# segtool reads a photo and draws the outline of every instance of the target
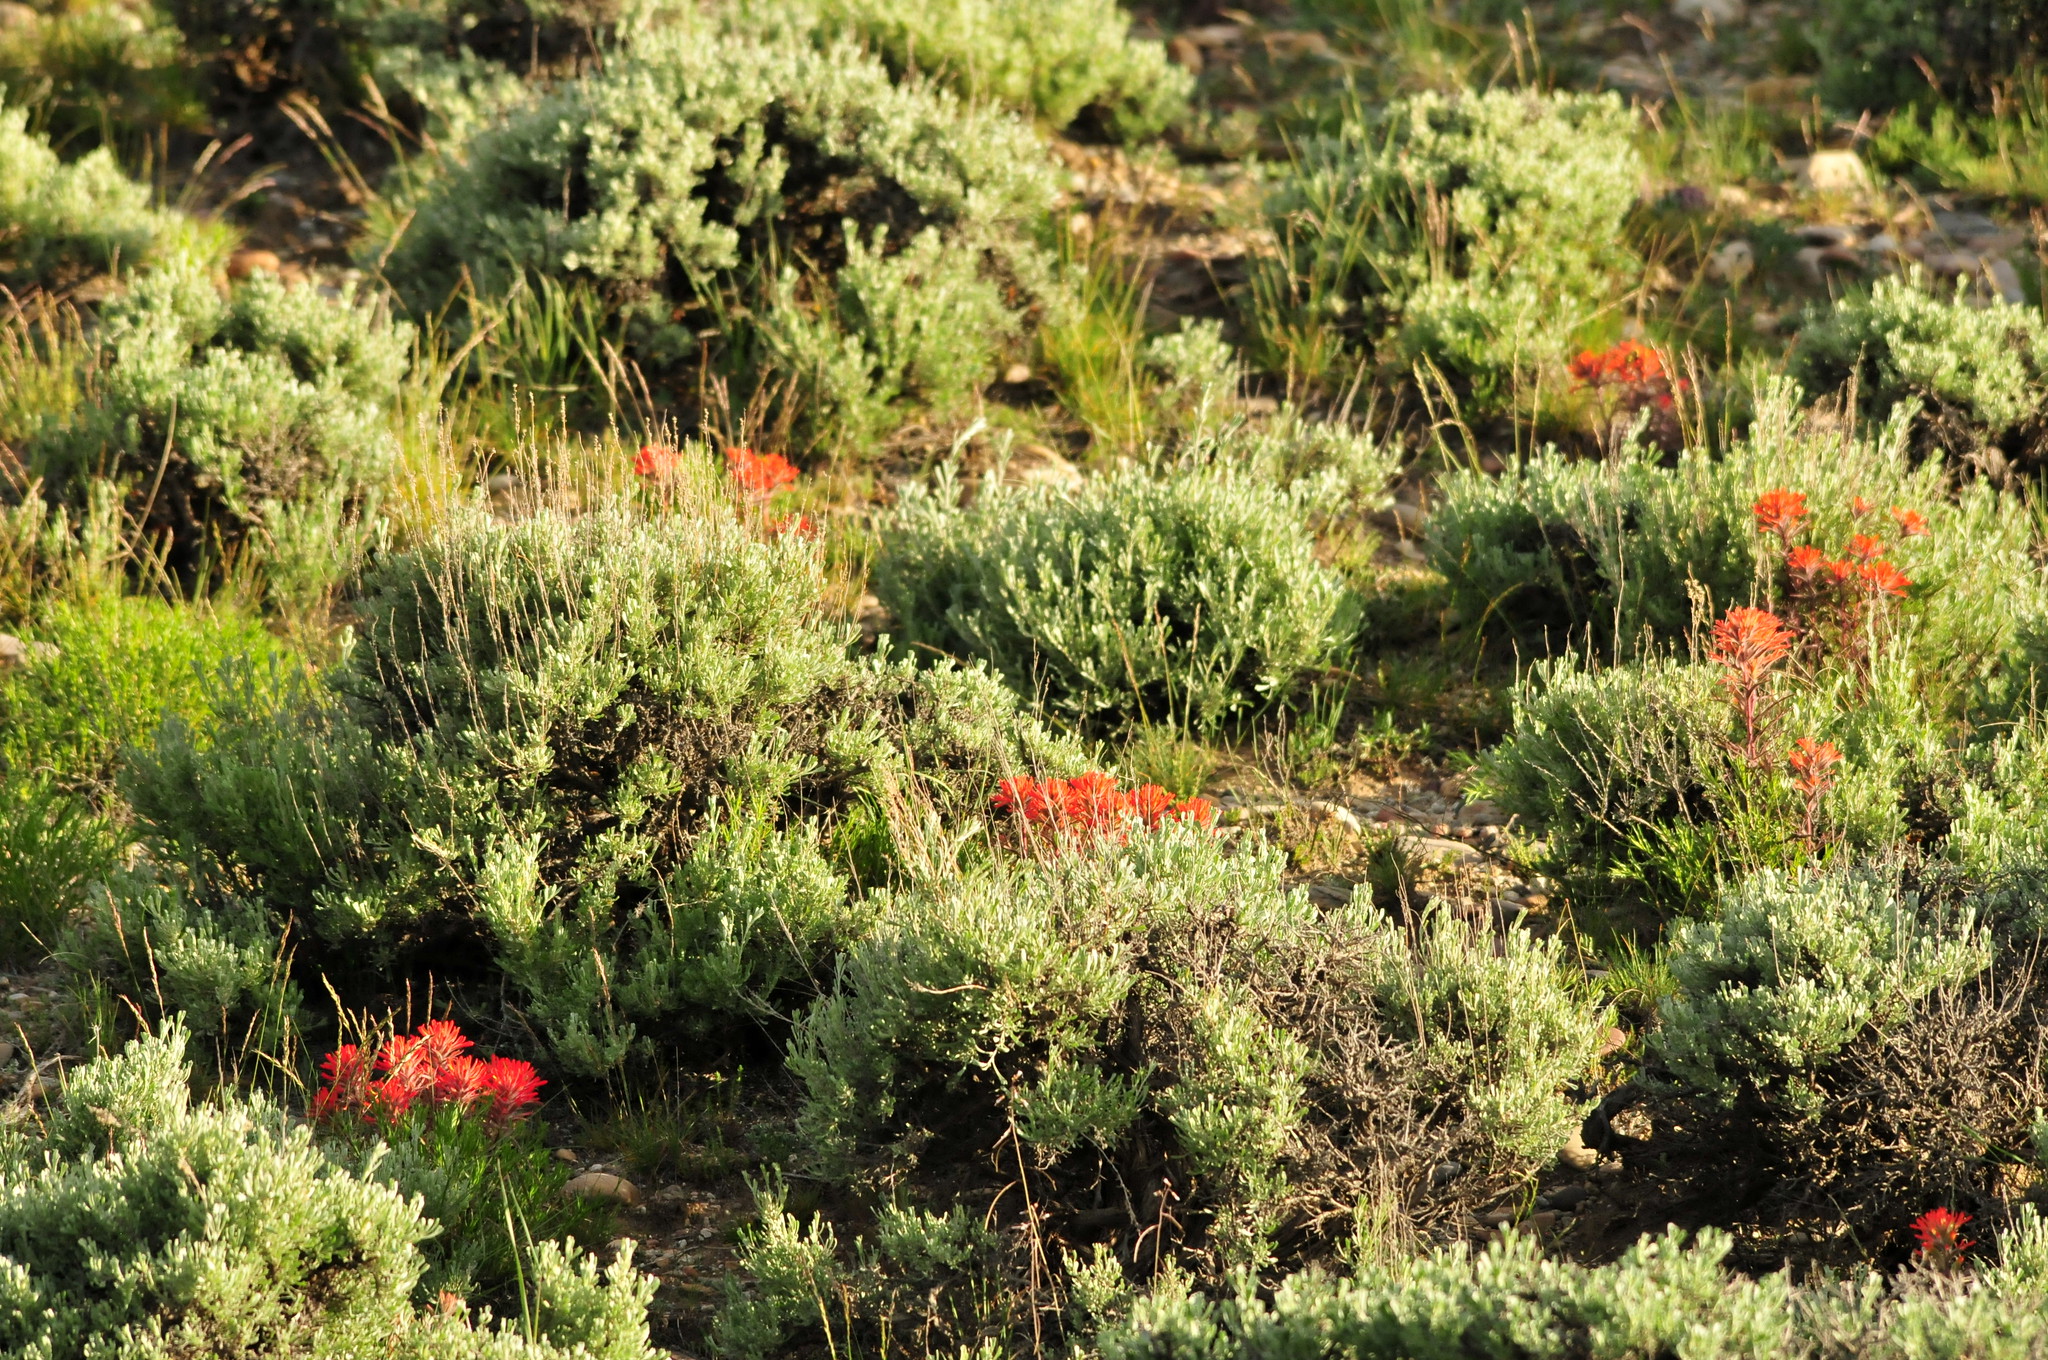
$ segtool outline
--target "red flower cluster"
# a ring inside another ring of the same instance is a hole
[[[1750,607],[1734,607],[1715,624],[1708,659],[1725,669],[1721,680],[1743,724],[1743,756],[1753,768],[1762,764],[1763,737],[1774,705],[1768,699],[1765,689],[1767,673],[1791,653],[1798,636],[1771,612]]]
[[[673,472],[679,463],[680,455],[677,450],[660,445],[643,445],[639,450],[633,464],[634,473],[641,478],[656,480],[665,478]]]
[[[326,1121],[347,1116],[375,1123],[393,1124],[403,1120],[414,1108],[480,1110],[495,1128],[524,1117],[538,1101],[542,1080],[529,1062],[498,1056],[482,1061],[468,1054],[473,1043],[454,1022],[445,1019],[426,1022],[411,1035],[397,1034],[386,1040],[373,1057],[354,1044],[344,1044],[328,1054],[321,1065],[324,1081],[310,1105],[313,1119]]]
[[[1798,739],[1788,756],[1788,763],[1794,775],[1794,786],[1804,799],[1802,837],[1810,847],[1817,842],[1819,817],[1822,800],[1835,783],[1834,771],[1845,759],[1840,750],[1830,742],[1808,738]]]
[[[1184,820],[1207,826],[1217,816],[1214,805],[1199,797],[1177,799],[1170,791],[1153,783],[1122,791],[1111,776],[1091,771],[1070,779],[1037,780],[1027,776],[1004,780],[991,801],[994,809],[1020,817],[1028,827],[1060,832],[1119,833],[1135,823],[1154,830],[1169,820]]]
[[[798,469],[779,453],[760,454],[742,446],[724,450],[728,472],[736,487],[749,499],[766,500],[782,487],[795,481],[800,476]]]
[[[1709,659],[1728,670],[1724,683],[1737,687],[1759,683],[1764,673],[1790,654],[1796,636],[1773,612],[1749,607],[1734,607],[1714,625]]]
[[[1918,1254],[1924,1262],[1938,1269],[1949,1270],[1960,1266],[1963,1255],[1977,1243],[1961,1236],[1962,1229],[1973,1217],[1941,1206],[1926,1212],[1912,1224],[1912,1229],[1918,1241]]]
[[[1858,533],[1848,541],[1842,559],[1832,559],[1812,544],[1792,545],[1792,539],[1809,515],[1804,494],[1780,487],[1764,492],[1752,505],[1758,532],[1776,534],[1787,548],[1786,567],[1795,597],[1817,597],[1836,588],[1856,583],[1866,597],[1906,598],[1913,582],[1885,558],[1887,546],[1876,534]],[[1905,538],[1925,537],[1930,532],[1924,515],[1895,505],[1889,512]],[[1870,502],[1859,496],[1852,501],[1851,513],[1859,519],[1876,509]]]
[[[1754,504],[1753,508],[1759,532],[1775,533],[1789,543],[1789,538],[1809,514],[1805,494],[1782,488],[1765,492]]]
[[[1570,375],[1582,385],[1594,387],[1624,384],[1637,384],[1665,379],[1667,375],[1662,358],[1654,349],[1632,340],[1624,340],[1604,351],[1584,350],[1569,363]]]
[[[1578,386],[1595,389],[1615,389],[1621,392],[1625,403],[1633,409],[1646,399],[1667,410],[1673,403],[1672,388],[1683,390],[1686,385],[1682,378],[1674,383],[1663,359],[1655,349],[1632,340],[1624,340],[1603,351],[1587,350],[1581,352],[1569,362],[1568,371]]]
[[[1844,757],[1839,749],[1830,742],[1801,737],[1795,744],[1788,757],[1788,763],[1795,776],[1795,787],[1809,796],[1816,796],[1823,793],[1834,784],[1832,770],[1843,762]]]

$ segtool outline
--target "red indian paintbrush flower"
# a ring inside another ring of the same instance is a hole
[[[1903,536],[1909,538],[1926,536],[1930,533],[1927,521],[1922,513],[1894,505],[1889,512],[1891,516],[1899,526]]]
[[[1810,545],[1802,545],[1791,550],[1786,559],[1787,571],[1799,582],[1810,585],[1826,567],[1827,559],[1821,550]]]
[[[1976,1243],[1961,1236],[1962,1229],[1973,1217],[1942,1206],[1926,1212],[1912,1224],[1912,1230],[1918,1242],[1918,1255],[1924,1263],[1941,1270],[1953,1270],[1961,1264],[1963,1256]]]
[[[1155,830],[1168,821],[1184,820],[1205,826],[1215,819],[1215,807],[1201,798],[1180,799],[1159,785],[1146,785],[1122,791],[1113,778],[1100,772],[1088,772],[1069,779],[1037,780],[1026,776],[1003,780],[991,801],[993,808],[1016,815],[1027,827],[1061,833],[1123,834],[1134,824]]]
[[[656,445],[644,445],[639,449],[632,468],[637,476],[651,479],[663,477],[674,470],[679,460],[679,455],[676,450]]]
[[[1774,613],[1751,607],[1734,607],[1715,624],[1708,659],[1725,669],[1721,680],[1743,726],[1742,754],[1749,766],[1760,771],[1768,762],[1764,752],[1763,736],[1770,706],[1766,703],[1765,687],[1768,671],[1789,655],[1797,637]]]
[[[483,1062],[467,1054],[473,1043],[453,1021],[428,1021],[411,1034],[396,1034],[385,1040],[372,1059],[356,1045],[341,1045],[327,1055],[321,1069],[325,1080],[311,1102],[311,1117],[324,1122],[346,1115],[372,1123],[399,1124],[414,1108],[472,1110],[482,1107],[495,1128],[525,1115],[536,1102],[542,1081],[529,1063],[500,1056]]]
[[[1809,514],[1805,494],[1782,488],[1765,491],[1752,506],[1758,532],[1775,533],[1789,545],[1790,537]]]
[[[1874,504],[1860,495],[1853,498],[1851,505],[1852,515],[1859,519],[1875,510]]]
[[[1714,625],[1709,659],[1729,670],[1731,681],[1752,682],[1760,679],[1767,670],[1790,654],[1796,635],[1771,611],[1748,607],[1734,607]]]
[[[1804,801],[1801,837],[1811,849],[1817,844],[1822,800],[1835,783],[1833,771],[1843,762],[1842,752],[1830,742],[1801,737],[1788,755],[1788,763],[1795,776],[1794,785]]]
[[[529,1062],[495,1055],[484,1065],[478,1076],[477,1091],[479,1098],[488,1102],[487,1114],[493,1124],[500,1125],[522,1117],[539,1101],[539,1087],[545,1084]]]
[[[1888,561],[1879,559],[1858,567],[1858,576],[1873,595],[1881,594],[1899,598],[1905,598],[1912,584],[1911,580]]]
[[[761,454],[744,447],[726,449],[725,454],[729,474],[737,488],[750,499],[765,500],[782,487],[796,480],[800,474],[797,468],[781,455],[773,453]]]
[[[1795,744],[1788,757],[1788,763],[1795,775],[1795,785],[1801,792],[1810,794],[1824,792],[1833,784],[1832,770],[1845,759],[1840,750],[1830,742],[1801,737]]]
[[[1846,550],[1847,556],[1861,563],[1869,563],[1882,556],[1885,551],[1884,543],[1873,535],[1859,534],[1851,539]]]

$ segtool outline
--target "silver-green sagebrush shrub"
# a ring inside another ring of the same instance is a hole
[[[922,1163],[979,1152],[935,1143],[919,1131],[945,1109],[947,1126],[1010,1127],[1041,1169],[1041,1200],[1086,1193],[1095,1167],[1156,1159],[1190,1212],[1164,1246],[1204,1279],[1270,1260],[1282,1224],[1346,1219],[1361,1194],[1385,1197],[1404,1237],[1453,1215],[1453,1205],[1528,1172],[1565,1140],[1579,1115],[1565,1091],[1589,1070],[1606,1012],[1568,979],[1558,947],[1513,929],[1498,937],[1435,913],[1408,928],[1364,905],[1326,913],[1280,883],[1285,857],[1264,842],[1232,843],[1202,826],[1179,824],[992,864],[979,875],[919,885],[879,904],[871,931],[841,957],[832,991],[800,1019],[788,1063],[807,1093],[798,1128],[814,1169],[839,1177],[914,1152]],[[1449,1187],[1431,1172],[1454,1158],[1468,1176]]]
[[[1898,1022],[1927,993],[1979,974],[1991,961],[1990,939],[1969,909],[1949,910],[1923,902],[1884,869],[1848,868],[1801,876],[1765,871],[1726,891],[1717,918],[1682,925],[1672,941],[1667,959],[1679,991],[1664,1003],[1650,1044],[1662,1064],[1683,1083],[1732,1098],[1740,1090],[1783,1095],[1796,1109],[1813,1099],[1809,1073],[1870,1028]]]
[[[1943,468],[1912,459],[1903,416],[1869,439],[1813,430],[1799,409],[1797,389],[1780,384],[1764,392],[1748,438],[1721,455],[1690,449],[1668,468],[1647,451],[1630,449],[1604,460],[1574,461],[1549,450],[1518,462],[1497,478],[1462,469],[1445,477],[1427,529],[1430,562],[1446,576],[1458,615],[1469,625],[1556,647],[1590,640],[1601,651],[1633,652],[1646,630],[1672,640],[1735,605],[1775,606],[1784,600],[1783,550],[1777,536],[1759,531],[1754,506],[1763,492],[1781,488],[1803,493],[1811,515],[1802,527],[1807,539],[1837,554],[1855,533],[1877,533],[1914,588],[1898,606],[1920,683],[1933,707],[1946,708],[1979,695],[2013,659],[2022,625],[2044,612],[2044,576],[2029,555],[2030,523],[2020,500],[1975,482],[1951,492]],[[1886,514],[1894,505],[1923,514],[1928,533],[1902,540]],[[1859,497],[1873,508],[1860,518],[1853,507]]]
[[[425,1265],[418,1246],[436,1230],[414,1202],[375,1180],[347,1172],[314,1147],[309,1130],[260,1099],[201,1106],[190,1099],[183,1032],[174,1026],[72,1073],[41,1134],[16,1134],[0,1162],[0,1342],[7,1354],[70,1360],[103,1355],[214,1355],[472,1357],[652,1360],[644,1315],[656,1282],[633,1271],[625,1252],[606,1270],[569,1244],[539,1243],[527,1264],[532,1328],[457,1309],[416,1310],[414,1291]]]
[[[834,1226],[819,1214],[805,1221],[788,1209],[788,1188],[778,1172],[772,1174],[753,1184],[757,1222],[739,1230],[739,1264],[751,1288],[728,1278],[725,1303],[710,1332],[715,1352],[739,1360],[753,1360],[783,1352],[792,1331],[814,1325],[844,1337],[860,1322],[878,1326],[884,1335],[911,1336],[932,1350],[951,1342],[965,1349],[997,1347],[1030,1326],[1023,1301],[1000,1275],[999,1233],[960,1203],[940,1213],[889,1202],[877,1207],[873,1232],[842,1246]]]
[[[772,376],[796,384],[790,394],[806,430],[871,431],[903,400],[949,410],[988,377],[989,357],[1023,326],[1022,306],[1051,277],[1026,228],[1051,202],[1045,150],[1017,118],[918,82],[898,84],[878,58],[843,42],[820,48],[798,33],[717,32],[707,24],[684,22],[643,35],[595,72],[535,98],[474,135],[420,191],[401,229],[375,248],[387,276],[413,309],[431,313],[463,286],[499,297],[533,274],[590,286],[602,296],[638,360],[657,369],[693,358],[716,335],[715,368],[737,381],[741,400]]]
[[[891,800],[979,809],[1002,776],[1075,767],[1077,755],[1017,716],[1015,700],[985,674],[852,658],[848,631],[822,619],[817,550],[801,537],[759,538],[725,505],[649,515],[620,504],[498,526],[480,513],[458,517],[441,537],[374,565],[361,584],[355,646],[321,687],[223,722],[204,744],[188,727],[168,726],[130,789],[137,809],[192,868],[210,901],[260,901],[272,920],[296,919],[330,971],[359,978],[455,947],[504,971],[565,1064],[602,1072],[654,1037],[690,1038],[744,1013],[772,1019],[771,997],[812,985],[812,972],[864,917],[855,889],[876,886],[894,852],[881,808]]]
[[[1276,358],[1316,353],[1318,367],[1334,367],[1340,348],[1362,348],[1397,371],[1424,360],[1465,384],[1484,406],[1506,403],[1517,375],[1561,359],[1575,329],[1592,321],[1641,264],[1624,243],[1623,220],[1636,200],[1643,171],[1633,143],[1635,119],[1616,97],[1497,91],[1448,95],[1430,93],[1397,100],[1380,113],[1348,115],[1337,131],[1307,140],[1269,208],[1282,249],[1256,290],[1255,326]]]
[[[949,84],[971,99],[996,101],[1032,114],[1054,130],[1064,129],[1088,110],[1106,127],[1128,138],[1155,134],[1185,112],[1193,77],[1167,59],[1162,43],[1129,37],[1130,16],[1116,0],[920,0],[894,5],[874,0],[808,0],[821,32],[853,36],[876,49],[898,73],[917,72]]]
[[[1258,1297],[1212,1298],[1163,1290],[1097,1339],[1105,1360],[1248,1360],[1255,1356],[1314,1354],[1342,1360],[1470,1360],[1509,1354],[1534,1360],[1623,1360],[1652,1355],[1683,1355],[1692,1360],[1751,1360],[1758,1356],[1842,1354],[1908,1360],[1967,1354],[2026,1356],[2048,1343],[2048,1326],[2040,1310],[2048,1283],[2032,1264],[2039,1237],[2038,1219],[2030,1212],[2012,1234],[2008,1261],[1983,1272],[1974,1288],[1960,1289],[1909,1278],[1890,1288],[1880,1276],[1797,1287],[1783,1271],[1752,1279],[1721,1268],[1735,1241],[1725,1232],[1707,1228],[1688,1243],[1679,1231],[1643,1239],[1609,1266],[1589,1267],[1548,1257],[1535,1237],[1517,1234],[1477,1252],[1460,1246],[1344,1279],[1304,1274],[1285,1282],[1268,1301]]]
[[[1743,750],[1747,739],[1720,666],[1652,654],[1625,665],[1593,666],[1569,655],[1535,665],[1517,686],[1510,736],[1482,757],[1475,788],[1541,830],[1544,859],[1552,872],[1580,877],[1587,890],[1603,885],[1641,894],[1662,913],[1693,914],[1707,909],[1723,876],[1796,861],[1838,844],[1866,852],[1897,843],[1908,833],[1907,796],[1932,776],[1951,769],[1950,756],[1913,688],[1914,674],[1893,655],[1862,674],[1777,674],[1768,683],[1756,762]],[[1844,758],[1808,813],[1787,757],[1800,738],[1830,742]]]
[[[28,130],[26,109],[0,107],[0,282],[18,292],[35,285],[54,291],[72,288],[100,276],[138,270],[158,260],[189,251],[212,260],[225,252],[225,236],[186,215],[154,207],[148,187],[125,176],[107,148],[96,149],[73,163],[62,162],[45,137]]]
[[[206,549],[256,536],[264,550],[297,562],[318,550],[306,537],[335,514],[372,493],[397,454],[390,418],[396,388],[410,367],[411,328],[388,320],[379,306],[361,295],[332,302],[311,287],[291,289],[261,273],[223,293],[197,257],[184,256],[146,274],[104,310],[104,365],[88,403],[47,422],[28,447],[30,466],[66,494],[79,495],[89,476],[109,474],[130,483],[150,529],[172,534],[177,566],[190,571]]]
[[[1916,270],[1909,275],[1879,279],[1870,290],[1854,292],[1812,317],[1790,354],[1789,371],[1811,394],[1829,395],[1851,384],[1862,414],[1881,421],[1902,405],[1920,404],[1927,409],[1915,420],[1921,443],[2002,473],[2007,462],[2033,461],[2045,436],[2043,409],[2048,405],[2048,329],[2039,312],[2026,306],[1974,306],[1964,286],[1945,291]]]
[[[1126,467],[1069,491],[1046,487],[1009,488],[990,477],[964,508],[953,478],[943,470],[934,487],[905,486],[876,571],[876,590],[912,645],[962,660],[984,660],[1014,688],[1072,723],[1169,719],[1209,727],[1271,701],[1303,671],[1326,660],[1342,634],[1348,600],[1340,580],[1317,560],[1298,500],[1264,479],[1221,462],[1157,474]]]

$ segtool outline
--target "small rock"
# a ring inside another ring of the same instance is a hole
[[[1556,1229],[1559,1214],[1554,1210],[1542,1210],[1531,1215],[1523,1224],[1529,1230],[1539,1234],[1548,1234]]]
[[[1459,820],[1466,825],[1475,827],[1502,826],[1508,822],[1508,817],[1498,806],[1489,802],[1479,801],[1470,804],[1460,811]]]
[[[1710,256],[1707,264],[1709,275],[1731,287],[1738,286],[1753,273],[1755,265],[1754,247],[1746,239],[1734,239],[1725,243]]]
[[[1890,231],[1882,231],[1864,241],[1864,248],[1873,254],[1888,255],[1903,253],[1902,243]]]
[[[1391,513],[1402,532],[1411,535],[1421,534],[1426,521],[1426,514],[1420,506],[1410,502],[1397,500],[1391,508]]]
[[[1310,800],[1306,805],[1308,809],[1325,819],[1336,823],[1353,835],[1360,834],[1363,829],[1358,817],[1347,807],[1325,800]]]
[[[1548,894],[1540,892],[1526,892],[1521,895],[1521,904],[1530,911],[1542,911],[1548,907],[1551,899]]]
[[[1617,1027],[1608,1027],[1603,1034],[1597,1056],[1604,1057],[1625,1047],[1628,1037],[1624,1031]]]
[[[631,1181],[612,1173],[587,1171],[571,1179],[564,1187],[565,1194],[588,1198],[607,1199],[631,1207],[639,1202],[639,1191]]]
[[[1977,273],[1982,264],[1980,257],[1973,252],[1936,250],[1927,252],[1922,261],[1930,272],[1938,276],[1951,276]]]
[[[1538,1201],[1539,1206],[1571,1212],[1588,1199],[1592,1193],[1591,1188],[1583,1185],[1567,1185],[1555,1189]]]
[[[1719,27],[1737,23],[1746,16],[1746,0],[1673,0],[1672,12],[1675,17],[1700,23],[1704,26]]]
[[[1575,1130],[1558,1155],[1558,1160],[1567,1167],[1579,1170],[1585,1170],[1597,1165],[1599,1155],[1585,1143],[1582,1130]]]
[[[1203,70],[1204,60],[1201,46],[1184,34],[1173,38],[1167,45],[1168,54],[1171,60],[1193,74],[1198,74]]]
[[[1737,185],[1721,185],[1716,188],[1714,197],[1717,206],[1730,211],[1745,211],[1753,206],[1753,199],[1746,189]]]
[[[607,1245],[608,1252],[616,1259],[621,1259],[627,1257],[638,1249],[639,1244],[636,1239],[622,1236],[611,1240]]]
[[[1856,153],[1850,150],[1826,150],[1815,152],[1800,171],[1800,178],[1805,187],[1819,193],[1864,191],[1871,187],[1868,171]]]
[[[1047,446],[1036,442],[1017,445],[1004,469],[1004,481],[1011,485],[1030,485],[1045,484],[1061,487],[1076,487],[1083,482],[1082,476],[1072,463]]]
[[[689,1193],[683,1186],[672,1184],[661,1187],[650,1198],[650,1203],[667,1206],[673,1206],[685,1203],[689,1197]]]
[[[565,1148],[555,1148],[553,1155],[557,1160],[573,1164],[580,1163],[580,1156],[573,1149]]]
[[[1433,1168],[1430,1174],[1431,1186],[1440,1188],[1448,1184],[1464,1171],[1463,1164],[1455,1160],[1446,1160]]]
[[[1461,865],[1480,861],[1484,857],[1477,849],[1458,841],[1442,837],[1407,837],[1402,840],[1402,848],[1410,855],[1426,864],[1439,864],[1446,861]]]
[[[1996,237],[2002,233],[1998,223],[1984,213],[1935,210],[1931,215],[1934,227],[1953,241],[1968,242],[1983,238]]]
[[[12,1042],[0,1041],[0,1068],[12,1062],[16,1052],[16,1047]]]
[[[2024,305],[2026,301],[2025,293],[2015,267],[2006,258],[2000,257],[1987,261],[1986,272],[2004,303],[2015,306]]]
[[[1233,45],[1241,41],[1245,35],[1242,25],[1230,23],[1219,23],[1190,27],[1181,35],[1201,47],[1217,47]]]
[[[27,664],[28,656],[28,648],[21,638],[5,633],[0,633],[0,670],[23,666]]]
[[[1497,1228],[1513,1222],[1515,1215],[1512,1210],[1494,1210],[1476,1216],[1481,1226],[1492,1228]]]
[[[1461,798],[1468,778],[1461,773],[1443,777],[1435,786],[1439,795],[1446,798]]]
[[[1308,892],[1311,900],[1335,906],[1349,905],[1355,896],[1353,884],[1340,880],[1320,880],[1310,885]]]
[[[1850,227],[1833,224],[1804,224],[1798,230],[1799,238],[1809,244],[1828,246],[1852,246],[1860,243],[1860,233]]]
[[[244,249],[236,251],[230,256],[226,268],[230,279],[244,280],[259,272],[265,272],[274,276],[283,274],[283,264],[279,256],[272,251],[260,249]]]
[[[1277,398],[1267,395],[1255,395],[1244,400],[1243,409],[1250,416],[1270,416],[1278,413],[1280,403]]]
[[[1014,363],[1007,368],[1004,375],[1004,381],[1011,385],[1018,385],[1031,381],[1032,371],[1028,364],[1020,363]]]

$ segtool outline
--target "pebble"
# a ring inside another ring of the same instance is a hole
[[[587,1171],[572,1178],[564,1187],[564,1193],[587,1198],[608,1199],[631,1207],[639,1202],[639,1191],[631,1181],[612,1173]]]
[[[1923,261],[1928,270],[1937,275],[1950,275],[1973,274],[1981,267],[1982,261],[1975,253],[1966,251],[1929,251]]]
[[[2026,296],[2015,267],[2003,257],[1990,260],[1986,266],[1989,277],[2004,303],[2017,306],[2026,304]]]
[[[1736,239],[1725,243],[1708,258],[1708,272],[1714,278],[1732,287],[1738,286],[1753,273],[1755,266],[1754,248],[1748,240]]]
[[[1167,45],[1168,54],[1171,60],[1193,74],[1199,74],[1203,70],[1204,59],[1201,47],[1184,34],[1175,37]]]
[[[1363,828],[1357,816],[1349,808],[1324,800],[1310,800],[1305,806],[1325,819],[1339,824],[1352,834],[1359,834]]]
[[[0,633],[0,670],[26,665],[28,656],[27,644],[12,634]]]
[[[1439,863],[1448,860],[1457,864],[1473,863],[1484,858],[1480,852],[1467,844],[1441,836],[1419,837],[1403,838],[1402,847],[1408,854],[1429,864]]]
[[[581,1159],[578,1153],[569,1148],[563,1147],[554,1149],[553,1156],[560,1161],[573,1164],[580,1163]]]
[[[265,272],[277,277],[283,273],[283,264],[276,252],[260,249],[241,249],[230,255],[225,269],[231,279],[244,280],[259,272]]]
[[[1620,1050],[1626,1046],[1628,1037],[1624,1031],[1617,1027],[1610,1027],[1603,1033],[1597,1056],[1603,1057]]]
[[[1568,1185],[1557,1188],[1537,1201],[1540,1207],[1569,1211],[1574,1210],[1592,1195],[1591,1188],[1583,1185]]]
[[[1004,375],[1004,381],[1011,385],[1019,385],[1030,381],[1033,374],[1028,364],[1020,363],[1014,363],[1007,368]]]
[[[1311,899],[1338,906],[1349,905],[1355,896],[1354,885],[1340,880],[1320,880],[1310,885],[1308,891]]]
[[[1671,11],[1674,16],[1713,27],[1732,25],[1746,17],[1746,0],[1673,0]]]
[[[1446,1160],[1433,1168],[1430,1174],[1430,1181],[1433,1187],[1441,1187],[1448,1184],[1464,1171],[1463,1164],[1455,1160]]]
[[[1558,1155],[1559,1161],[1566,1166],[1578,1170],[1587,1170],[1598,1163],[1598,1154],[1584,1142],[1582,1130],[1575,1130]]]
[[[1860,191],[1871,187],[1868,171],[1855,152],[1848,150],[1825,150],[1815,152],[1800,171],[1800,178],[1805,187],[1820,193]]]
[[[1483,801],[1470,804],[1459,813],[1459,821],[1467,826],[1478,827],[1493,827],[1505,825],[1508,821],[1508,817],[1497,805]]]

